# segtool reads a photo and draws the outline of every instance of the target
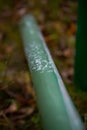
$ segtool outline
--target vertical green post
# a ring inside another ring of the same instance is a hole
[[[65,88],[61,78],[54,64],[46,45],[44,40],[36,23],[34,19],[31,15],[25,15],[22,19],[20,23],[20,27],[22,35],[24,48],[26,56],[30,70],[35,91],[37,100],[38,106],[42,121],[44,130],[85,130],[85,129],[77,111],[72,102]]]
[[[79,0],[78,15],[78,19],[77,30],[76,43],[76,47],[75,62],[75,82],[76,86],[82,90],[83,90],[87,91],[87,1],[85,0]]]

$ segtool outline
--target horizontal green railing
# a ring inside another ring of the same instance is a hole
[[[23,16],[23,17],[20,22],[20,28],[23,40],[23,43],[26,56],[30,70],[35,91],[38,105],[39,110],[41,117],[42,122],[44,130],[85,130],[85,129],[77,111],[72,102],[66,90],[62,80],[55,66],[47,47],[40,31],[37,25],[33,16],[26,14],[28,15]]]

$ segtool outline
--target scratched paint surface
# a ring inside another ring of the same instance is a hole
[[[47,56],[48,55],[44,54],[44,50],[42,50],[40,45],[38,46],[37,46],[35,41],[33,42],[31,43],[33,44],[29,44],[27,45],[29,46],[25,47],[26,55],[27,56],[29,60],[30,68],[34,71],[40,71],[40,73],[44,72],[45,71],[52,72],[53,71],[52,66],[52,65],[51,61],[49,61]]]
[[[45,51],[43,46],[43,42],[44,42],[40,32],[39,29],[38,29],[36,25],[35,27],[35,24],[28,21],[25,22],[20,24],[23,24],[25,28],[26,29],[23,29],[27,31],[27,33],[25,37],[25,42],[26,40],[25,45],[25,51],[29,64],[29,65],[31,69],[31,70],[37,72],[38,70],[41,74],[42,73],[46,71],[49,72],[53,72],[53,69],[51,60],[49,60],[48,56]],[[31,19],[32,20],[33,20],[32,16]],[[38,31],[39,31],[39,33],[37,33]],[[36,43],[37,41],[38,43],[38,44]]]

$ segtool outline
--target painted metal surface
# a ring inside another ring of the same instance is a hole
[[[22,35],[24,48],[26,56],[30,70],[35,91],[37,100],[38,106],[40,113],[44,130],[85,130],[85,129],[81,120],[65,88],[61,78],[54,64],[46,45],[41,33],[32,15],[26,15],[21,19],[20,24],[20,28]]]
[[[82,90],[85,90],[87,93],[87,1],[81,0],[77,1],[79,2],[78,11],[78,20],[77,29],[76,44],[76,48],[75,63],[75,82],[76,86]]]

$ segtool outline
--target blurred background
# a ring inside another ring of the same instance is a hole
[[[42,130],[39,113],[38,114],[38,109],[36,104],[36,100],[32,82],[24,52],[22,44],[22,42],[19,30],[19,25],[20,19],[24,14],[29,13],[33,15],[37,21],[37,22],[45,40],[50,51],[54,61],[63,79],[67,89],[74,103],[80,114],[85,125],[86,127],[87,125],[87,95],[86,93],[76,89],[74,84],[73,82],[73,78],[74,70],[73,72],[74,65],[75,43],[76,30],[77,22],[77,16],[78,4],[77,0],[0,0],[0,129],[3,130]]]

